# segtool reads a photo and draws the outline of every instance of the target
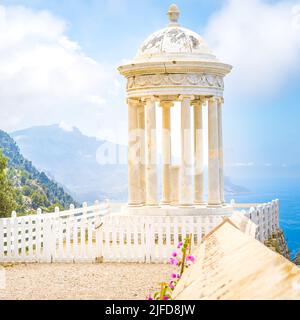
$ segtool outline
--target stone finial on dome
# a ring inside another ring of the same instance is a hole
[[[169,26],[179,25],[178,20],[180,15],[180,11],[176,4],[172,4],[169,8],[167,15],[168,15],[169,19]]]

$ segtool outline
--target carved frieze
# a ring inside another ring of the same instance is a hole
[[[157,87],[184,86],[191,86],[211,88],[224,89],[224,84],[223,77],[215,75],[195,73],[196,74],[164,74],[148,75],[144,75],[136,76],[128,78],[128,82],[127,87],[128,90],[141,89],[151,87]]]

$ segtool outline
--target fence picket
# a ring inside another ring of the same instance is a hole
[[[78,223],[77,218],[74,219],[73,228],[73,232],[72,236],[73,244],[73,253],[74,261],[76,261],[79,257],[79,253],[78,236]]]
[[[33,222],[31,216],[28,221],[28,256],[29,260],[33,260],[34,253],[33,248]]]
[[[51,243],[50,239],[51,235],[51,228],[50,219],[45,218],[44,217],[42,221],[43,229],[43,247],[42,258],[43,262],[50,262],[52,261],[51,256],[51,248],[50,250]],[[24,222],[25,224],[25,219]]]
[[[88,219],[88,225],[87,223],[88,232],[87,230],[88,240],[88,258],[91,260],[95,258],[93,254],[93,232],[92,227],[93,227],[91,219]]]
[[[4,259],[4,238],[5,240],[4,233],[4,220],[2,219],[0,219],[0,260],[2,256],[3,261]],[[2,235],[4,236],[1,236]]]
[[[99,226],[97,230],[96,228],[96,242],[95,255],[96,259],[98,258],[99,260],[103,258],[102,246],[103,246],[102,232],[103,228],[102,226]]]
[[[119,232],[119,218],[118,220],[117,217],[114,220],[113,224],[112,222],[112,237],[111,250],[114,261],[121,261],[120,257],[120,253],[118,249],[118,241],[117,243]]]
[[[24,218],[22,218],[21,221],[21,252],[21,258],[24,262],[26,258],[26,227],[26,222]]]
[[[42,235],[41,226],[41,218],[40,214],[37,214],[36,221],[36,227],[35,225],[36,231],[36,255],[37,261],[40,261],[41,257],[41,239]]]
[[[111,217],[107,217],[104,224],[103,229],[103,254],[107,261],[112,261],[112,255],[110,243],[110,236],[112,221],[111,222]]]
[[[11,250],[11,219],[6,219],[6,234],[7,250],[7,260],[12,259]]]
[[[166,233],[165,231],[166,237],[166,243],[165,247],[166,249],[164,254],[164,258],[167,259],[171,254],[172,249],[171,244],[171,219],[170,217],[166,217],[165,219]]]
[[[149,217],[145,217],[145,224],[144,222],[145,230],[145,250],[146,248],[145,257],[146,263],[150,263],[151,261],[151,230],[149,221]]]
[[[178,217],[174,217],[173,220],[174,218],[174,246],[177,246],[180,241],[179,242],[178,221]]]
[[[130,217],[127,216],[126,219],[126,251],[127,261],[131,261],[131,232]]]
[[[58,224],[58,257],[57,255],[58,261],[62,261],[63,260],[64,252],[64,223],[62,219],[59,219]]]
[[[80,256],[82,260],[85,260],[86,258],[86,227],[85,222],[86,224],[86,218],[84,217],[82,217],[80,221]]]
[[[13,243],[13,258],[14,256],[17,261],[19,260],[19,228],[18,219],[16,218],[12,218],[12,223]]]
[[[157,240],[158,244],[156,248],[157,248],[157,261],[159,261],[163,256],[163,223],[163,219],[162,217],[158,217],[157,222],[157,232],[158,238]]]

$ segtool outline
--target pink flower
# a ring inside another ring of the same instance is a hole
[[[163,300],[169,300],[171,299],[167,296],[164,296]]]
[[[176,254],[178,253],[174,251],[172,254],[172,257],[176,258],[178,254]]]
[[[154,300],[152,296],[151,295],[150,293],[148,297],[147,295],[147,300],[152,301]]]
[[[177,279],[177,274],[173,273],[171,275],[171,279]]]
[[[177,247],[179,249],[181,249],[183,245],[183,242],[180,242]]]
[[[169,260],[169,264],[171,265],[178,266],[179,263],[177,259],[171,258]]]
[[[180,274],[177,274],[177,279],[180,279],[181,278]]]
[[[172,280],[169,284],[169,288],[173,290],[175,289],[175,286]]]
[[[186,257],[186,261],[189,262],[195,263],[195,257],[191,255],[190,255]]]

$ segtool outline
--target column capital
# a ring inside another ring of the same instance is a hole
[[[191,102],[191,105],[194,107],[200,106],[204,104],[206,100],[206,98],[202,97],[197,99],[196,99]]]
[[[222,97],[217,96],[211,96],[213,97],[209,97],[208,100],[208,101],[213,103],[214,102],[221,104],[225,103],[224,102],[224,98]]]
[[[141,100],[142,102],[146,102],[150,101],[153,102],[157,102],[158,101],[156,97],[154,96],[144,96],[146,97],[142,97]]]
[[[222,97],[218,97],[218,103],[220,104],[224,104],[224,98]]]
[[[165,108],[172,108],[174,106],[174,102],[172,101],[161,100],[160,103],[160,107]]]
[[[128,98],[127,101],[128,106],[130,103],[130,105],[138,107],[141,103],[141,100],[139,99]]]
[[[207,98],[208,102],[213,103],[217,103],[218,101],[218,97],[214,96],[210,96],[212,97],[208,97],[208,100]]]
[[[185,99],[190,99],[191,101],[195,99],[195,96],[193,95],[180,95],[179,97],[179,101],[183,101]]]

